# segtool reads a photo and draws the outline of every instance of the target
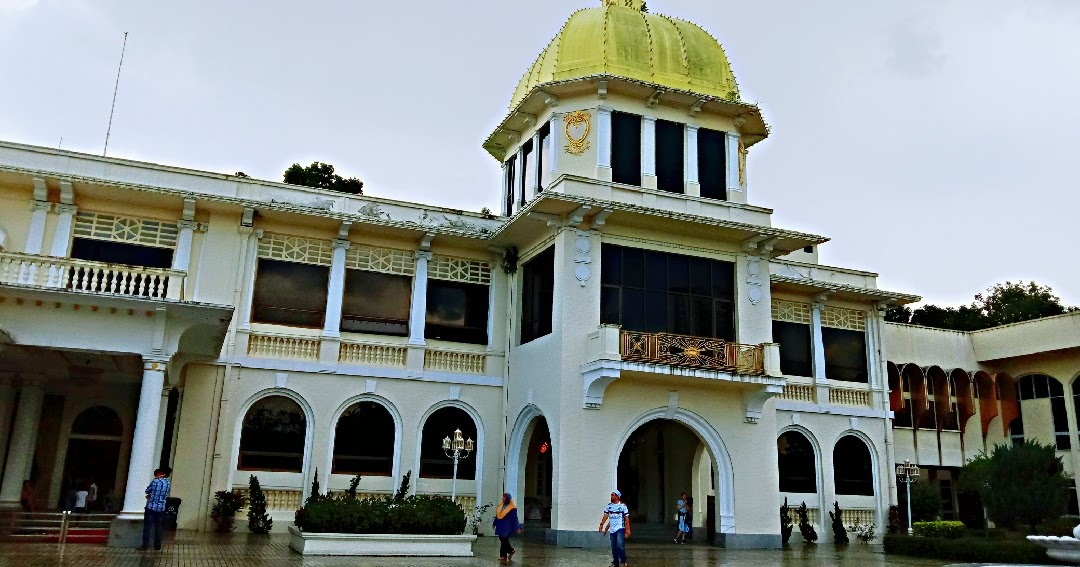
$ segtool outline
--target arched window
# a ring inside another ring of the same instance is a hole
[[[805,493],[816,493],[816,459],[813,447],[810,442],[802,433],[795,431],[788,431],[779,436],[777,440],[779,479],[779,488],[780,492]]]
[[[873,462],[869,447],[864,441],[852,435],[846,435],[836,443],[833,454],[833,467],[835,478],[835,492],[839,495],[874,495],[873,474]]]
[[[243,420],[237,468],[241,470],[256,470],[290,472],[302,472],[307,430],[306,418],[300,406],[293,400],[283,396],[270,396],[259,400],[250,407]]]
[[[117,437],[122,436],[123,432],[122,421],[114,410],[105,406],[94,406],[83,411],[76,417],[72,425],[72,434]]]
[[[452,437],[455,430],[460,429],[464,438],[477,441],[477,427],[471,416],[462,409],[455,407],[444,407],[432,413],[423,425],[419,473],[420,478],[453,478],[453,460],[446,456],[442,447],[443,438]],[[476,452],[459,461],[457,479],[475,480]],[[482,450],[477,443],[476,450]]]
[[[1023,442],[1024,430],[1022,406],[1024,400],[1050,399],[1051,418],[1057,450],[1069,450],[1071,446],[1071,438],[1069,433],[1064,394],[1064,389],[1061,383],[1052,377],[1044,374],[1033,374],[1019,378],[1016,383],[1017,397],[1020,401],[1017,418],[1010,423],[1010,436],[1014,443]]]
[[[390,476],[393,472],[393,459],[395,447],[395,424],[392,415],[383,405],[370,401],[361,401],[349,407],[341,416],[336,426],[333,457],[332,473],[371,476]]]

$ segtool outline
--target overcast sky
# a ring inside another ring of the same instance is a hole
[[[959,305],[997,281],[1028,279],[1051,285],[1067,304],[1080,304],[1076,213],[1080,205],[1080,1],[926,0],[913,2],[650,0],[650,10],[694,21],[713,33],[725,47],[745,100],[759,103],[774,133],[749,153],[750,202],[776,209],[773,225],[833,237],[821,250],[822,263],[879,272],[882,288],[918,294],[937,304]],[[276,180],[291,162],[327,161],[345,175],[363,178],[366,193],[473,210],[498,207],[498,164],[481,150],[482,141],[504,116],[516,82],[574,9],[597,5],[600,0],[290,1],[0,0],[0,139],[88,152],[102,152],[123,33],[130,31],[108,155]]]

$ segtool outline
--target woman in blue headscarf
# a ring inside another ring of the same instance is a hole
[[[519,521],[516,506],[510,494],[504,493],[501,500],[496,508],[495,518],[493,522],[493,528],[501,543],[499,561],[504,562],[509,562],[516,550],[510,544],[509,539],[512,535],[522,533],[522,527]]]

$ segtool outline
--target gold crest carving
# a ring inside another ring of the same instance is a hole
[[[587,139],[591,129],[590,112],[579,110],[570,113],[565,116],[565,135],[568,143],[565,147],[565,152],[575,155],[580,155],[589,149],[590,145]]]

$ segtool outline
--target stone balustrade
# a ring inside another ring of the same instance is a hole
[[[486,355],[483,353],[430,349],[425,350],[424,359],[424,370],[430,370],[463,373],[484,374]]]
[[[252,357],[269,358],[311,360],[318,360],[320,352],[320,340],[316,338],[261,334],[251,334],[248,340],[247,354]]]
[[[338,361],[344,363],[398,367],[404,367],[406,363],[407,347],[400,345],[395,345],[360,343],[343,342],[340,348]]]
[[[182,300],[187,272],[169,269],[114,264],[71,258],[63,258],[17,253],[0,253],[0,284],[19,285],[84,293],[150,299]]]
[[[787,383],[784,387],[780,399],[800,402],[815,403],[815,387],[811,385]]]
[[[848,388],[836,388],[834,387],[829,389],[829,404],[866,407],[871,407],[871,398],[869,390]]]

